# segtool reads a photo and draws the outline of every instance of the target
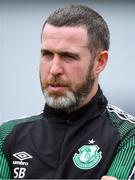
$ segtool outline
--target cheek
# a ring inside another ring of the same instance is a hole
[[[40,71],[40,77],[42,82],[44,82],[46,80],[47,76],[47,70],[48,72],[47,67],[44,63],[40,62],[40,69],[39,67]]]
[[[74,70],[71,72],[70,73],[70,82],[71,80],[73,90],[74,90],[79,87],[80,87],[81,84],[86,80],[86,76],[87,74],[88,68],[80,67],[76,67],[72,69]]]

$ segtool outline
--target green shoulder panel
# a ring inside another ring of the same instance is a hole
[[[107,175],[113,176],[119,179],[128,179],[135,165],[135,117],[132,116],[124,111],[120,109],[115,106],[109,104],[107,107],[107,111],[106,109],[104,116],[105,114],[106,118],[110,120],[114,127],[115,127],[118,129],[120,136],[120,141],[116,154],[110,167],[108,171]]]
[[[25,117],[20,119],[17,119],[3,123],[0,127],[0,179],[11,179],[11,174],[8,162],[5,156],[2,148],[3,146],[3,144],[6,138],[12,131],[16,125],[26,122],[28,122],[42,119],[43,117],[43,115],[41,114],[37,114],[39,115],[34,115],[29,117]]]

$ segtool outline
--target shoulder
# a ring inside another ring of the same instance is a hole
[[[11,171],[9,165],[8,159],[6,155],[6,151],[5,151],[4,147],[6,140],[12,133],[12,132],[16,126],[17,127],[20,123],[21,124],[27,123],[26,124],[30,122],[34,122],[34,121],[42,119],[42,112],[39,112],[41,113],[31,115],[8,121],[4,123],[0,126],[0,161],[1,159],[0,168],[0,179],[11,179]],[[7,146],[10,146],[10,143],[14,143],[13,142],[12,140],[7,143]]]
[[[120,139],[120,140],[119,144],[117,148],[116,153],[107,174],[111,176],[114,176],[118,178],[119,179],[130,179],[129,176],[131,176],[132,177],[134,172],[133,168],[135,163],[135,123],[135,117],[126,112],[119,108],[113,105],[109,104],[108,104],[104,113],[104,114],[108,120],[110,120],[115,129],[116,127],[119,133]]]
[[[34,114],[27,116],[26,116],[19,118],[11,120],[8,121],[1,124],[0,129],[0,142],[4,141],[4,140],[7,136],[8,135],[9,135],[16,126],[20,124],[28,123],[32,122],[37,121],[43,118],[43,113],[41,112],[39,113]]]
[[[115,128],[117,128],[120,134],[120,138],[128,137],[128,138],[132,136],[132,138],[135,134],[135,117],[131,115],[125,111],[111,104],[108,104],[106,107],[106,109],[104,113],[104,114],[111,122]]]
[[[107,108],[108,113],[112,116],[117,118],[118,119],[120,120],[118,121],[127,121],[131,123],[131,124],[135,124],[135,117],[131,115],[125,111],[116,106],[112,105],[113,104],[108,104],[106,108]]]

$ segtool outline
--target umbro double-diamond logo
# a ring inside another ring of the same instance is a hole
[[[13,156],[14,157],[18,160],[13,161],[14,168],[13,172],[14,170],[14,179],[17,179],[24,178],[26,173],[27,167],[29,164],[30,163],[24,160],[27,160],[33,158],[31,155],[26,152],[22,151],[23,152],[14,153]]]
[[[21,161],[32,158],[33,157],[29,154],[25,152],[21,152],[13,154],[13,156],[20,160]]]

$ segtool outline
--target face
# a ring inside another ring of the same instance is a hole
[[[88,102],[90,98],[93,85],[95,81],[94,66],[93,60],[89,48],[87,47],[88,41],[87,43],[88,36],[87,38],[87,33],[84,27],[57,27],[47,24],[46,24],[43,30],[41,48],[40,74],[41,85],[43,93],[45,97],[46,103],[50,106],[54,108],[67,110],[76,108]]]

